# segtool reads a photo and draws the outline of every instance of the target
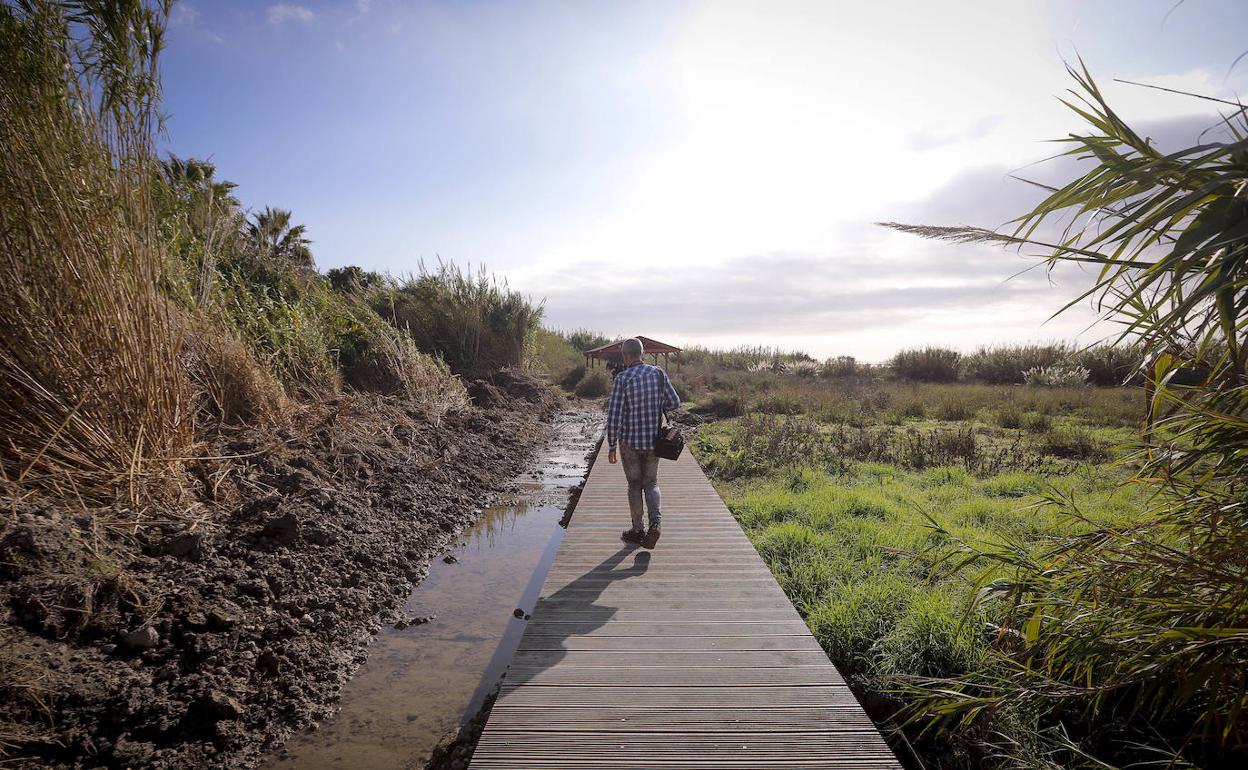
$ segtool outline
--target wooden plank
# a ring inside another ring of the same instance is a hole
[[[748,593],[716,595],[708,592],[694,598],[684,594],[664,598],[662,602],[656,602],[653,595],[636,592],[631,595],[632,606],[649,604],[648,610],[667,612],[698,611],[738,611],[744,613],[764,609],[782,609],[788,612],[797,612],[783,597],[774,595],[752,596]],[[592,606],[598,597],[570,593],[562,596],[539,599],[536,606],[539,611],[560,612],[573,612],[580,608]]]
[[[644,638],[636,637],[578,637],[527,635],[521,641],[519,650],[580,650],[626,652],[650,652],[657,651],[680,652],[725,650],[732,651],[797,650],[822,650],[810,634],[795,635],[763,637],[724,637],[702,636]]]
[[[617,668],[585,667],[570,667],[559,664],[545,668],[532,668],[513,666],[508,670],[505,681],[509,686],[532,685],[582,685],[609,688],[640,685],[658,688],[690,686],[727,687],[753,687],[831,685],[843,684],[843,680],[833,666],[796,666],[769,668],[740,668],[636,667],[628,669],[625,675]]]
[[[812,707],[835,707],[858,703],[845,685],[756,687],[752,688],[722,688],[697,685],[661,689],[630,685],[616,688],[587,686],[569,686],[551,687],[531,685],[509,685],[505,683],[498,701],[499,705],[552,708],[592,707],[683,708],[706,708],[773,709]]]
[[[606,463],[601,449],[583,491],[469,767],[474,768],[578,768],[660,769],[833,768],[840,770],[900,770],[898,762],[691,456],[660,466],[664,505],[663,536],[651,552],[621,542],[618,535],[630,522],[620,466]]]
[[[601,622],[586,620],[547,619],[535,617],[528,626],[536,634],[550,636],[564,635],[569,636],[641,637],[648,638],[664,636],[692,636],[706,634],[721,636],[746,636],[750,637],[799,634],[807,627],[800,621],[765,621],[761,622],[739,621],[705,621],[696,623],[623,621]]]
[[[530,650],[517,653],[511,665],[525,668],[561,666],[582,667],[598,667],[618,670],[622,668],[630,670],[636,667],[684,667],[703,668],[744,667],[756,669],[793,666],[826,666],[826,656],[819,650],[769,651],[747,651],[725,650],[676,652],[664,651],[627,652]]]
[[[655,732],[749,732],[860,731],[873,729],[874,725],[851,698],[844,705],[800,708],[775,708],[771,709],[710,707],[702,708],[573,707],[553,709],[544,707],[496,705],[490,716],[491,723],[508,730],[522,728],[536,731],[585,732],[644,731]]]
[[[763,622],[801,620],[792,608],[769,608],[757,609],[746,612],[736,609],[705,610],[670,610],[659,608],[610,610],[610,620],[628,622],[667,623],[674,622],[737,621],[741,619]],[[592,619],[602,617],[602,610],[589,605],[570,606],[559,607],[560,617],[566,620]]]

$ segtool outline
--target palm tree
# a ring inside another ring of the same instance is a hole
[[[253,221],[247,223],[247,236],[254,254],[261,259],[273,259],[290,263],[297,267],[312,269],[315,265],[309,246],[311,241],[305,238],[306,226],[302,225],[291,226],[291,211],[266,206],[264,210],[254,215]]]
[[[216,166],[208,161],[192,158],[184,159],[170,153],[166,160],[159,161],[163,181],[186,200],[197,194],[210,204],[237,205],[237,201],[233,197],[231,191],[238,186],[230,181],[219,181],[215,179]]]
[[[189,244],[199,243],[198,274],[194,289],[195,301],[201,305],[205,304],[215,281],[218,253],[225,242],[237,232],[236,222],[240,206],[232,191],[236,186],[233,182],[215,180],[215,165],[206,161],[192,158],[183,159],[171,153],[166,160],[159,161],[161,182],[159,186],[172,217],[181,222],[179,226],[190,237]]]

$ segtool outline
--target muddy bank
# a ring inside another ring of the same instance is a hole
[[[560,401],[540,383],[512,374],[471,388],[479,407],[435,425],[395,400],[353,395],[310,407],[273,432],[243,431],[218,436],[209,452],[230,462],[205,464],[203,493],[215,499],[219,513],[198,525],[106,526],[107,517],[13,501],[0,520],[0,611],[7,614],[0,630],[0,746],[15,767],[248,767],[263,748],[329,715],[340,689],[360,662],[372,634],[394,615],[428,566],[479,513],[481,505],[521,471],[549,431],[545,423]]]
[[[259,766],[276,770],[341,770],[364,767],[380,770],[424,767],[437,748],[477,713],[484,699],[497,688],[512,657],[564,532],[562,526],[572,496],[582,485],[601,430],[602,411],[573,409],[562,412],[552,421],[552,437],[538,452],[531,467],[450,546],[447,554],[431,562],[428,576],[411,592],[396,622],[388,624],[374,637],[367,660],[342,690],[339,711],[313,731],[291,737],[280,750]]]

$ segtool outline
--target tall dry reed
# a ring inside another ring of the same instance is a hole
[[[46,490],[95,504],[140,503],[153,491],[177,487],[177,458],[185,456],[192,442],[188,379],[180,363],[182,323],[156,289],[164,258],[155,227],[149,187],[155,172],[153,141],[159,88],[156,67],[166,9],[132,4],[70,9],[64,4],[33,1],[0,9],[0,172],[0,475],[18,490]]]

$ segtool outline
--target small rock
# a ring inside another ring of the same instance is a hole
[[[289,494],[307,489],[314,489],[317,487],[316,478],[313,474],[306,470],[299,468],[286,474],[279,480],[277,485],[279,490],[285,494]]]
[[[228,629],[234,627],[238,622],[238,616],[231,611],[223,608],[218,608],[210,611],[207,617],[208,623],[212,626],[221,629]]]
[[[513,612],[513,616],[518,619],[522,619],[526,616],[524,610],[520,608],[516,608]]]
[[[320,527],[312,527],[307,529],[306,536],[307,540],[313,544],[322,546],[331,545],[337,542],[337,537],[332,533]]]
[[[208,721],[212,722],[229,719],[236,719],[244,712],[240,703],[233,698],[218,691],[213,690],[201,695],[194,703],[192,707],[196,714]]]
[[[273,651],[269,650],[262,653],[257,660],[257,668],[268,673],[273,674],[278,673],[280,669],[280,658]]]
[[[203,535],[198,533],[186,532],[165,538],[149,547],[149,554],[156,556],[166,555],[178,557],[198,558],[202,552]]]
[[[286,545],[294,542],[299,537],[300,527],[298,519],[293,513],[286,513],[272,518],[265,524],[260,533],[260,537],[268,539],[279,545]]]
[[[124,633],[120,637],[120,642],[127,648],[133,650],[146,650],[156,647],[159,642],[159,636],[155,628],[148,626]]]
[[[257,578],[252,578],[239,584],[239,590],[244,595],[262,599],[268,597],[271,592],[269,585],[265,580]]]
[[[301,625],[308,628],[315,626],[315,619],[309,614],[304,614],[297,620]]]
[[[458,562],[458,558],[452,554],[448,554],[443,557],[443,562],[447,564],[454,564]]]

